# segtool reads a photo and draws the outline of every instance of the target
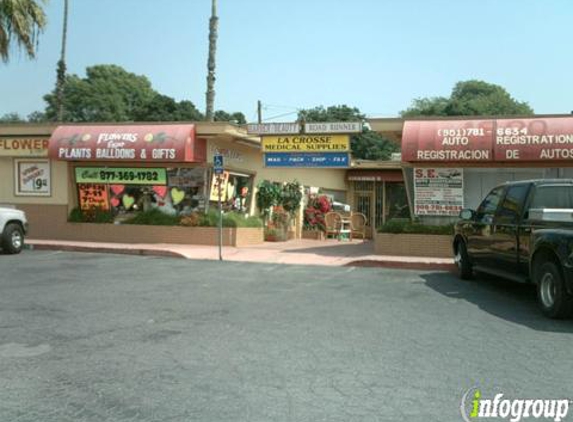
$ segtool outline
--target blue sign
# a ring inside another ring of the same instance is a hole
[[[349,167],[350,161],[348,152],[335,152],[313,153],[298,153],[279,152],[275,153],[264,153],[264,162],[266,167],[318,167],[333,167],[342,168]]]
[[[222,174],[223,172],[223,156],[219,154],[215,155],[214,154],[213,161],[214,173],[217,174]]]

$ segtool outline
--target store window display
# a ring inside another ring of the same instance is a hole
[[[199,167],[194,168],[167,168],[167,179],[165,185],[139,184],[135,185],[129,184],[78,184],[78,199],[81,209],[87,209],[88,204],[98,203],[97,208],[107,211],[112,211],[113,215],[120,218],[142,211],[149,211],[153,209],[158,209],[169,215],[188,215],[193,212],[205,210],[206,203],[205,194],[208,189],[205,185],[206,177],[206,169]]]
[[[218,177],[213,173],[210,194],[210,200],[213,204],[218,202],[219,186],[220,184],[222,207],[224,211],[233,211],[243,213],[248,213],[250,206],[253,178],[251,175],[241,174],[230,172],[224,172]]]

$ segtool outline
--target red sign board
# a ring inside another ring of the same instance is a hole
[[[561,161],[573,159],[573,117],[557,117],[553,118],[509,119],[497,120],[497,124],[495,140],[494,157],[496,161]]]
[[[54,159],[74,161],[172,162],[206,162],[206,141],[195,137],[195,126],[191,124],[179,125],[117,125],[87,126],[59,126],[52,135],[49,142],[49,157]]]
[[[433,120],[431,121],[405,121],[402,139],[402,161],[417,162],[487,162],[493,160],[494,120]]]

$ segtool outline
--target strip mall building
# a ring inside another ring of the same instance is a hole
[[[324,169],[306,168],[288,169],[264,167],[260,138],[248,135],[243,128],[224,123],[194,123],[184,124],[132,123],[126,124],[56,125],[14,124],[0,125],[0,204],[14,205],[27,212],[31,229],[30,236],[39,239],[96,240],[105,227],[95,224],[92,233],[83,233],[81,238],[73,224],[67,222],[71,211],[75,208],[89,209],[95,207],[114,210],[120,215],[126,211],[133,212],[145,208],[149,203],[167,213],[183,214],[205,210],[216,204],[219,190],[214,188],[213,157],[216,151],[223,155],[225,168],[222,195],[225,211],[237,211],[247,214],[256,214],[255,189],[260,180],[268,180],[279,183],[297,180],[307,188],[313,187],[341,202],[346,200],[345,169],[328,168]],[[119,239],[110,234],[110,240],[129,242],[133,239]],[[299,233],[303,222],[299,219],[297,226]]]
[[[72,209],[104,204],[108,208],[133,209],[150,201],[167,212],[185,212],[204,209],[214,204],[213,156],[216,150],[224,155],[225,169],[224,201],[226,209],[252,214],[257,212],[254,197],[257,183],[262,180],[277,182],[299,181],[309,191],[320,191],[366,215],[372,229],[392,219],[417,218],[431,224],[447,223],[455,219],[461,208],[475,208],[491,188],[506,181],[538,178],[573,177],[573,115],[554,115],[522,118],[374,119],[368,121],[372,129],[402,145],[401,160],[374,162],[354,160],[349,168],[273,168],[265,165],[260,138],[248,135],[244,128],[224,123],[157,124],[153,123],[66,125],[0,124],[0,204],[13,204],[26,211],[31,221],[31,237],[79,240],[67,220]]]

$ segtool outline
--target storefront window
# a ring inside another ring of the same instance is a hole
[[[221,188],[221,195],[222,207],[224,211],[232,211],[244,213],[249,213],[252,194],[253,175],[230,172],[225,172],[219,177]],[[213,203],[214,207],[218,201],[219,189],[217,175],[213,173],[211,185],[210,199]]]
[[[157,209],[169,215],[188,215],[193,212],[205,210],[206,202],[206,169],[201,167],[194,168],[172,168],[162,169],[156,181],[152,176],[148,180],[146,173],[153,175],[154,169],[139,168],[135,169],[118,169],[82,168],[76,168],[76,181],[91,177],[94,182],[97,177],[99,183],[78,183],[78,204],[82,210],[97,208],[104,211],[111,211],[114,216],[121,218],[137,212]],[[128,183],[117,183],[124,180]]]
[[[387,221],[393,218],[410,218],[410,214],[405,186],[405,183],[398,183],[386,182],[386,221]]]

